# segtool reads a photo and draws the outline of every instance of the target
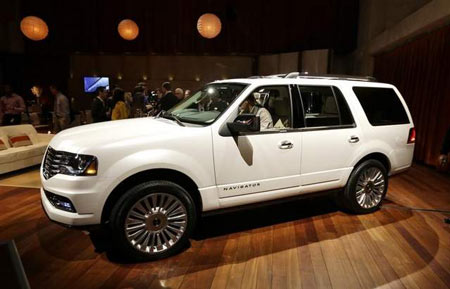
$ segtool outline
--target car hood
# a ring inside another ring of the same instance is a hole
[[[65,130],[57,134],[52,140],[49,145],[53,148],[60,151],[66,151],[74,153],[85,153],[94,150],[100,150],[109,146],[120,143],[122,144],[135,142],[137,140],[160,140],[179,135],[179,131],[194,128],[190,127],[182,127],[173,121],[167,119],[150,117],[148,118],[139,118],[104,122],[93,124],[85,125]]]

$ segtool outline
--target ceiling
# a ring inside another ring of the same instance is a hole
[[[119,1],[111,0],[73,1],[47,1],[21,0],[19,17],[34,15],[45,20],[49,27],[49,34],[46,40],[36,42],[25,39],[25,49],[27,53],[69,52],[92,53],[117,53],[194,54],[259,54],[327,48],[331,48],[338,52],[347,52],[355,49],[358,18],[358,0],[319,0],[301,1],[265,0],[249,1],[241,0],[179,1],[175,0]],[[196,30],[196,22],[199,16],[207,12],[218,14],[222,22],[222,32],[214,40],[203,39]],[[122,40],[117,32],[117,25],[124,18],[133,19],[139,26],[141,34],[133,41]]]

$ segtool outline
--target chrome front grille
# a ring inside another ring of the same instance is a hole
[[[60,165],[63,155],[59,152],[55,150],[50,147],[48,147],[45,157],[43,167],[43,175],[45,179],[48,179],[59,173],[60,169]]]

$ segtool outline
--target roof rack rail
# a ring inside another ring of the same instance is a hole
[[[350,75],[328,74],[310,74],[306,72],[290,72],[292,73],[285,74],[284,78],[303,78],[320,79],[341,80],[358,81],[362,81],[373,82],[377,81],[375,77],[369,76],[356,76]]]
[[[289,72],[291,73],[283,74],[278,74],[263,76],[254,76],[248,77],[253,79],[262,78],[297,78],[318,79],[341,80],[356,81],[374,82],[378,81],[374,77],[370,76],[356,76],[350,75],[328,74],[310,74],[306,72]]]
[[[275,74],[271,75],[267,75],[263,76],[256,75],[248,77],[249,79],[253,79],[268,78],[285,78],[286,74]]]

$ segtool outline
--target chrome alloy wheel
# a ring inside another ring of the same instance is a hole
[[[383,172],[379,168],[375,167],[369,167],[361,173],[358,179],[356,186],[356,198],[359,205],[363,208],[368,209],[372,208],[376,206],[381,202],[383,195],[385,187],[385,178]]]
[[[125,233],[128,240],[131,245],[142,252],[150,254],[160,253],[172,247],[182,236],[186,230],[187,222],[187,211],[183,203],[176,197],[170,194],[162,193],[153,193],[136,202],[128,212],[125,223]]]

